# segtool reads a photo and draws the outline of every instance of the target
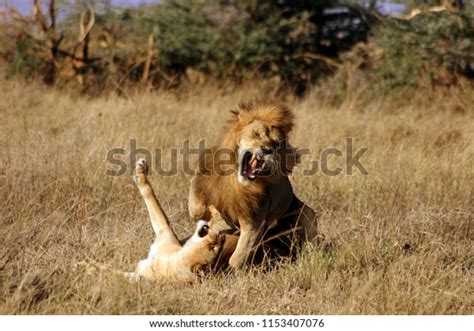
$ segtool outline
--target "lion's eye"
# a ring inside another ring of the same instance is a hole
[[[260,137],[260,133],[256,131],[253,132],[254,137],[259,138]]]

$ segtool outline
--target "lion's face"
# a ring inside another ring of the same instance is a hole
[[[293,126],[293,114],[287,107],[276,103],[258,103],[254,104],[241,104],[238,109],[231,112],[233,116],[230,121],[225,134],[219,146],[228,149],[232,149],[235,153],[232,159],[233,166],[232,170],[236,171],[237,181],[243,185],[247,185],[253,182],[261,183],[265,181],[270,182],[290,173],[297,162],[297,150],[289,144],[287,137]]]
[[[239,163],[237,176],[240,183],[244,185],[259,178],[268,179],[278,175],[278,164],[280,157],[281,148],[280,147],[285,138],[284,133],[278,127],[272,126],[262,121],[256,120],[244,127],[242,130],[240,139],[238,143],[238,163]]]
[[[201,220],[196,223],[196,230],[192,236],[186,241],[183,247],[185,249],[195,253],[194,260],[194,268],[199,269],[213,263],[217,257],[221,249],[224,242],[225,236],[210,228],[206,221]]]

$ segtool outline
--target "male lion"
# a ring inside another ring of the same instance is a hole
[[[288,143],[288,135],[293,126],[293,113],[286,107],[279,104],[267,104],[261,103],[254,105],[241,105],[237,110],[232,112],[233,116],[219,144],[213,147],[210,154],[201,155],[198,174],[191,181],[189,201],[189,213],[194,220],[206,220],[211,222],[211,227],[218,229],[222,227],[222,222],[217,221],[213,210],[217,211],[218,219],[222,219],[232,228],[240,228],[240,235],[229,261],[231,267],[238,268],[244,265],[267,231],[275,226],[286,228],[290,225],[300,238],[311,239],[316,236],[315,212],[294,196],[288,176],[297,162],[297,151]],[[233,151],[229,154],[230,162],[223,163],[219,158],[226,151]]]

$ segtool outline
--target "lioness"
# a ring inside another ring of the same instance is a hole
[[[167,217],[160,205],[146,176],[147,168],[146,162],[142,159],[136,163],[136,174],[134,178],[138,188],[145,202],[156,238],[151,246],[147,259],[140,261],[137,266],[135,272],[121,272],[96,263],[87,263],[83,262],[77,263],[93,269],[100,269],[113,272],[135,280],[144,279],[161,282],[177,282],[192,283],[198,279],[198,271],[207,266],[212,266],[221,250],[225,237],[209,227],[206,221],[199,221],[193,235],[182,244],[177,238],[170,225]]]
[[[203,219],[211,222],[211,227],[220,228],[216,223],[212,210],[215,209],[229,227],[240,228],[240,235],[235,250],[229,259],[229,265],[234,268],[242,267],[247,261],[253,249],[257,246],[265,232],[274,225],[281,226],[281,222],[292,224],[301,237],[312,240],[316,235],[315,212],[295,197],[288,176],[297,162],[297,151],[288,143],[288,135],[293,126],[293,113],[286,107],[279,104],[267,104],[261,103],[254,105],[242,105],[236,110],[232,112],[233,116],[219,144],[213,147],[210,154],[205,154],[200,157],[198,174],[192,178],[189,199],[189,210],[191,217],[195,220]],[[230,151],[230,162],[223,164],[219,158],[223,151]]]

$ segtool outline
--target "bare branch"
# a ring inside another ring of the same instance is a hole
[[[81,13],[79,20],[79,31],[78,42],[80,43],[84,41],[89,34],[95,22],[95,13],[93,9],[90,5],[87,5],[89,12],[89,17],[86,28],[84,22],[85,14]]]
[[[10,17],[12,17],[14,22],[17,22],[24,25],[29,25],[32,23],[31,20],[28,19],[23,16],[15,9],[11,7],[8,7],[8,12],[7,12]]]
[[[310,52],[304,52],[301,56],[315,60],[319,60],[327,64],[328,65],[339,68],[342,67],[342,64],[334,60],[329,57],[322,55]]]
[[[433,6],[426,9],[414,8],[409,14],[397,17],[395,17],[399,19],[410,20],[412,19],[416,16],[423,13],[438,12],[448,10],[448,9],[446,6],[442,5],[438,6]]]
[[[148,45],[147,53],[147,57],[145,63],[144,69],[141,81],[141,84],[145,84],[148,80],[151,63],[153,55],[153,33],[150,33],[148,37],[148,42],[147,47]]]
[[[50,0],[49,7],[49,13],[51,21],[50,28],[54,30],[55,30],[56,24],[56,10],[57,12],[56,5],[56,1],[54,0]]]
[[[42,11],[41,10],[41,0],[34,0],[33,5],[33,15],[35,19],[36,24],[46,33],[48,32],[48,28],[45,17],[44,16]]]

